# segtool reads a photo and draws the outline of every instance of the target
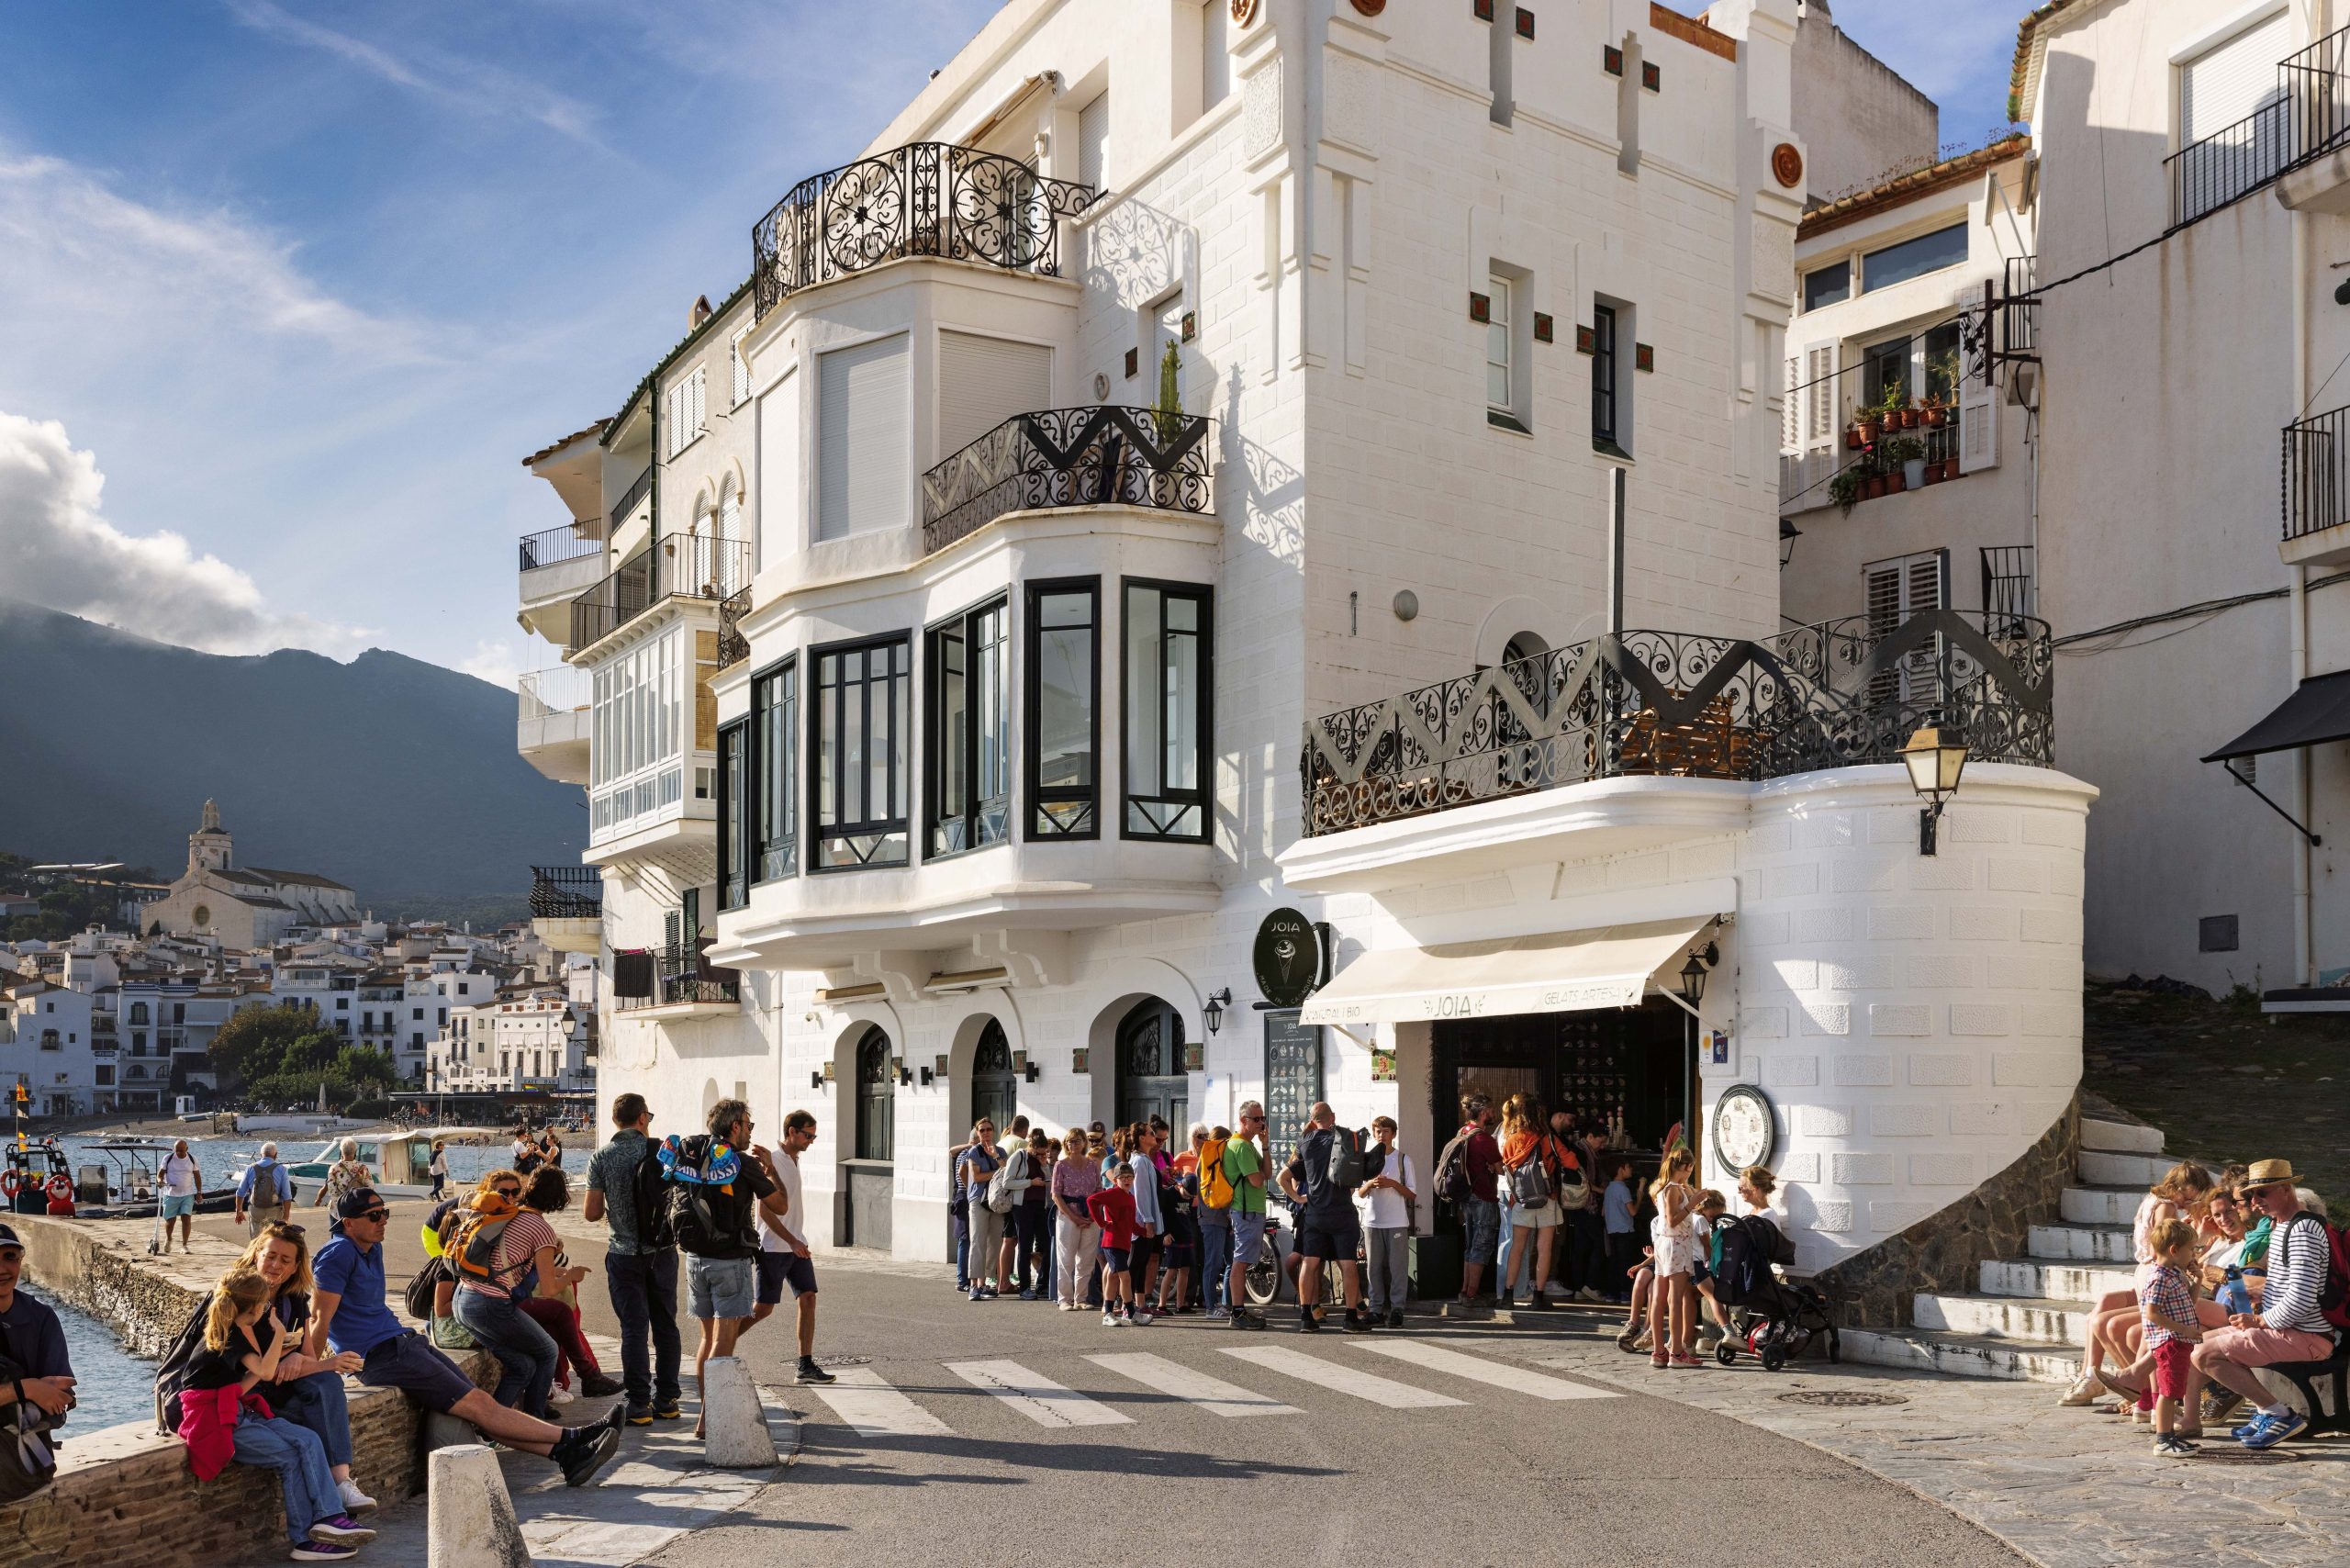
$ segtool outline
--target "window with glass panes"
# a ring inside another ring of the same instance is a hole
[[[1612,306],[1595,304],[1594,313],[1592,381],[1592,427],[1594,442],[1614,446],[1618,442],[1617,312]]]
[[[1487,380],[1489,420],[1514,428],[1524,428],[1515,401],[1511,333],[1513,280],[1495,273],[1488,277]]]
[[[752,801],[748,785],[750,722],[744,719],[722,727],[718,734],[718,771],[717,849],[720,908],[729,910],[742,907],[747,901],[751,874],[749,817]]]
[[[1130,580],[1125,586],[1124,611],[1125,836],[1203,841],[1209,835],[1207,774],[1211,736],[1209,703],[1212,676],[1211,592],[1204,587]]]
[[[1027,590],[1025,657],[1026,749],[1031,836],[1041,838],[1089,838],[1098,835],[1098,579],[1032,584]]]
[[[870,642],[818,650],[813,655],[814,786],[817,820],[812,866],[819,870],[906,865],[909,849],[910,646],[904,634]]]
[[[957,615],[929,631],[926,670],[927,736],[925,748],[930,822],[925,856],[939,857],[1003,842],[1009,837],[1009,777],[1008,603],[1002,599]]]
[[[751,700],[752,749],[751,792],[755,799],[752,819],[752,880],[756,883],[790,877],[797,871],[796,828],[798,671],[796,662],[789,660],[754,678]]]

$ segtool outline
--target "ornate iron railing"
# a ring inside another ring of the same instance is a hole
[[[2255,192],[2297,166],[2350,139],[2350,29],[2344,27],[2278,62],[2277,90],[2244,118],[2183,147],[2165,161],[2171,191],[2172,226],[2183,225]]]
[[[2287,541],[2350,521],[2350,406],[2312,416],[2284,427],[2282,465],[2283,536]]]
[[[723,668],[748,659],[750,652],[747,637],[741,629],[740,622],[750,612],[752,602],[749,588],[744,587],[720,601],[716,659],[718,667]]]
[[[566,651],[574,654],[608,635],[665,599],[674,597],[721,600],[747,587],[751,574],[750,541],[695,534],[670,534],[657,538],[572,602],[570,636]]]
[[[614,995],[616,1012],[684,1003],[727,1003],[740,1001],[739,971],[709,966],[703,959],[701,949],[677,946],[653,949],[648,956],[653,967],[651,992],[644,995]]]
[[[754,226],[755,309],[761,318],[792,292],[907,257],[922,256],[977,262],[1044,275],[1058,275],[1059,220],[1080,214],[1100,197],[1093,187],[1040,176],[1014,159],[950,143],[913,143],[804,179]]]
[[[1214,511],[1212,421],[1203,416],[1167,414],[1146,409],[1108,405],[1016,414],[926,472],[923,478],[925,553],[938,551],[1011,510],[1099,504],[1121,504],[1205,514]]]
[[[1995,639],[2006,635],[2032,612],[2034,589],[2034,546],[2019,545],[1981,548],[1982,599],[1986,614],[1986,632]]]
[[[600,526],[589,519],[563,527],[520,537],[520,570],[524,572],[602,553],[605,542],[593,534]]]
[[[600,919],[602,881],[599,869],[586,866],[532,867],[532,883],[529,902],[530,913],[535,918],[562,919]]]
[[[1853,616],[1758,640],[1641,631],[1601,637],[1307,722],[1302,756],[1307,835],[1316,835],[1607,777],[1661,775],[1751,779],[1897,759],[1902,745],[1924,723],[1959,726],[1975,759],[2052,767],[2052,646],[2046,623],[2025,617],[1933,610],[1891,626]]]
[[[620,500],[611,510],[609,515],[610,524],[615,532],[630,515],[650,494],[655,479],[655,465],[649,464],[632,483]]]

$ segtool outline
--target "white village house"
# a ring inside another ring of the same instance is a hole
[[[574,521],[523,542],[520,618],[563,650],[564,668],[524,680],[518,744],[543,771],[589,790],[589,868],[542,868],[533,910],[551,946],[599,958],[600,1097],[637,1090],[672,1129],[739,1093],[764,1125],[807,1105],[827,1128],[805,1171],[815,1242],[934,1260],[946,1250],[947,1151],[976,1116],[1223,1122],[1261,1097],[1283,1142],[1317,1097],[1356,1124],[1386,1111],[1427,1161],[1472,1088],[1615,1119],[1647,1159],[1679,1127],[1719,1185],[1734,1159],[1766,1157],[1787,1181],[1806,1269],[1833,1271],[1857,1316],[1977,1260],[1918,1240],[1953,1214],[2015,1251],[2076,1141],[2083,852],[2093,788],[2053,768],[2048,629],[1939,601],[1884,624],[1855,593],[1823,626],[1783,629],[1778,487],[1797,224],[1810,195],[1797,97],[1824,137],[1850,138],[1799,78],[1798,27],[1795,0],[1731,0],[1698,21],[1648,4],[1527,8],[1322,0],[1012,0],[846,167],[805,180],[758,222],[750,281],[711,308],[613,416],[529,458]],[[1964,731],[1971,757],[1927,855],[1903,745],[1937,722]]]

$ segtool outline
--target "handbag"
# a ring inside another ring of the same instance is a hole
[[[405,1286],[405,1304],[410,1316],[428,1323],[432,1319],[438,1284],[455,1280],[445,1257],[429,1259]]]

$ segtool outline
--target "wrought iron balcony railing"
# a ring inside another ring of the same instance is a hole
[[[556,919],[601,919],[602,878],[599,868],[584,866],[532,867],[532,884],[529,900],[530,913],[535,918]]]
[[[948,143],[912,143],[803,180],[754,226],[755,309],[761,318],[792,292],[907,257],[930,257],[981,263],[1014,271],[1058,276],[1060,220],[1081,213],[1100,197],[1094,188],[1039,175],[1012,158]]]
[[[1926,723],[1959,726],[1975,759],[2052,767],[2052,644],[2046,623],[2024,616],[1932,610],[1895,624],[1853,616],[1757,640],[1653,632],[1615,633],[1307,722],[1302,760],[1307,834],[1321,835],[1507,796],[1612,777],[1660,775],[1751,779],[1897,759],[1910,734]]]
[[[2282,465],[2283,536],[2288,541],[2350,521],[2350,406],[2323,412],[2284,427]]]
[[[1203,514],[1213,512],[1211,420],[1203,416],[1166,414],[1147,409],[1106,405],[1016,414],[926,472],[923,478],[925,554],[942,549],[1008,512],[1020,510],[1102,504],[1121,504]]]
[[[650,463],[631,484],[619,501],[609,512],[609,522],[615,532],[640,503],[643,502],[650,493],[655,480],[655,466]]]
[[[741,621],[750,612],[752,602],[750,591],[746,586],[721,600],[719,610],[719,625],[716,653],[717,667],[723,668],[748,659],[750,652],[747,637],[741,628]]]
[[[657,538],[572,602],[571,631],[566,651],[573,654],[605,637],[662,600],[673,597],[721,600],[748,585],[751,574],[751,542],[691,534],[671,534]]]
[[[520,543],[520,570],[525,572],[602,553],[605,541],[595,535],[600,532],[600,525],[591,520],[521,537]]]
[[[708,966],[700,949],[666,946],[648,952],[615,956],[615,1010],[623,1011],[685,1003],[729,1003],[740,1001],[739,971]]]
[[[2259,189],[2287,172],[2350,139],[2350,28],[2344,27],[2278,62],[2277,88],[2249,116],[2179,149],[2165,161],[2170,186],[2173,227],[2188,223]]]

